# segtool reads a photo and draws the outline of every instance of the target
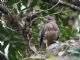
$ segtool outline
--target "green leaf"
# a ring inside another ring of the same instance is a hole
[[[21,0],[7,0],[6,4],[10,6],[14,4],[19,2]]]

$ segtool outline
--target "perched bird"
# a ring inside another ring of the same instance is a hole
[[[58,38],[59,34],[59,30],[58,26],[56,22],[52,17],[48,15],[49,16],[45,16],[45,19],[46,23],[42,29],[41,31],[40,42],[40,47],[43,48],[43,47],[45,48],[49,47],[47,46],[49,45],[54,42],[56,42],[54,41]]]

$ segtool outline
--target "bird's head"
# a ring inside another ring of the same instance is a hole
[[[47,22],[55,21],[53,17],[48,15],[46,17],[45,15],[44,21]]]

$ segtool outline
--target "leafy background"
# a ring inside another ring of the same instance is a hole
[[[33,20],[35,20],[33,26],[32,24],[30,28],[31,30],[31,35],[32,35],[31,37],[33,42],[38,49],[39,47],[39,43],[40,35],[39,37],[41,29],[43,25],[43,18],[40,17],[43,17],[47,15],[52,15],[55,19],[56,20],[59,27],[60,31],[59,39],[58,40],[63,42],[67,40],[71,37],[76,35],[77,31],[75,29],[68,25],[68,22],[67,17],[77,16],[78,19],[78,11],[73,11],[75,10],[71,9],[68,7],[64,5],[56,5],[56,7],[54,3],[53,5],[46,2],[42,0],[3,0],[2,3],[3,1],[3,5],[4,5],[10,9],[11,11],[15,13],[22,18],[23,18],[28,15],[28,10],[29,12],[33,9],[37,11],[40,10],[38,11],[42,11],[44,12],[40,13],[38,17],[35,17],[37,18]],[[4,14],[0,12],[0,19],[1,17],[0,22],[0,42],[2,42],[0,45],[0,50],[4,53],[5,53],[5,49],[7,46],[8,45],[9,45],[8,49],[8,53],[7,55],[9,59],[10,60],[21,60],[25,57],[25,53],[26,45],[25,46],[23,38],[19,32],[15,31],[15,29],[12,29],[11,30],[10,25],[8,25],[6,21],[8,21],[9,17],[8,19],[5,19],[5,15]],[[49,0],[45,0],[47,1]],[[76,20],[78,20],[77,18]]]

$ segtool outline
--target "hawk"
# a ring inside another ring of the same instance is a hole
[[[54,42],[56,41],[56,40],[59,36],[59,30],[58,26],[56,22],[56,20],[54,20],[51,16],[47,15],[49,16],[45,16],[46,23],[42,29],[41,31],[40,42],[40,47],[44,47],[47,48],[48,46],[49,45]]]

